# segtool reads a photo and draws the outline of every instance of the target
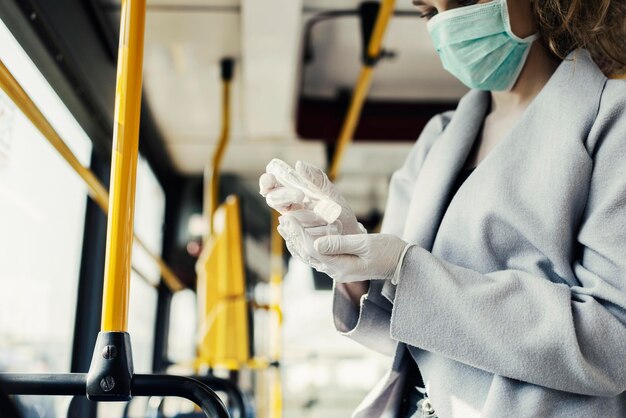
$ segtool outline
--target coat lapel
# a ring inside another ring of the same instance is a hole
[[[416,180],[402,238],[431,251],[437,230],[447,206],[450,190],[470,151],[479,132],[490,102],[489,93],[475,90],[470,92],[461,100],[453,117],[441,136],[435,143]]]
[[[441,222],[449,204],[451,188],[475,141],[490,104],[490,93],[473,90],[462,98],[451,121],[433,146],[416,180],[413,191],[402,238],[431,252]],[[495,164],[494,159],[510,159],[516,152],[504,153],[503,147],[512,141],[515,146],[528,146],[529,138],[548,138],[561,133],[545,132],[550,129],[567,130],[563,127],[577,114],[581,115],[573,123],[590,127],[596,114],[586,109],[597,109],[600,94],[606,78],[598,69],[586,51],[579,50],[570,54],[525,112],[520,121],[507,136],[499,143],[485,160],[488,164],[481,163],[475,174],[479,174]],[[584,88],[588,93],[582,100],[577,89]],[[524,143],[514,144],[517,138],[522,138]],[[529,131],[534,129],[539,131],[531,135]]]

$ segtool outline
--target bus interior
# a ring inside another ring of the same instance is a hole
[[[1,0],[0,9],[0,389],[0,416],[30,418],[174,417],[347,418],[387,369],[390,359],[361,347],[336,332],[331,312],[333,280],[290,256],[276,230],[277,216],[259,194],[258,180],[270,160],[277,157],[292,165],[299,159],[327,170],[367,230],[376,231],[383,217],[390,176],[403,162],[427,121],[434,115],[454,108],[467,88],[442,69],[424,23],[408,0]]]

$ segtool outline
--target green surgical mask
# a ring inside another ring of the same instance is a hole
[[[517,80],[527,58],[532,42],[538,38],[537,34],[521,39],[512,32],[506,0],[495,0],[488,3],[479,4],[452,9],[434,16],[428,23],[428,28],[436,50],[440,56],[444,68],[470,88],[493,91],[506,91],[511,89]]]

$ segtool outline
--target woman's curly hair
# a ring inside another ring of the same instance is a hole
[[[556,57],[563,59],[571,52],[578,48],[584,48],[588,50],[602,70],[608,75],[626,74],[626,0],[533,0],[535,12],[538,18],[541,37],[548,48]]]

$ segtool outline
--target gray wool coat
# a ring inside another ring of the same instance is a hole
[[[391,369],[356,410],[353,417],[396,417],[407,361],[417,361],[438,417],[626,417],[626,80],[607,80],[583,49],[562,63],[510,133],[498,143],[450,200],[450,189],[474,142],[490,103],[489,92],[471,91],[461,100],[456,111],[439,115],[429,122],[403,166],[393,175],[382,232],[394,234],[413,244],[401,263],[397,288],[388,281],[371,282],[369,293],[362,298],[360,308],[353,307],[341,285],[334,288],[334,322],[339,331],[368,347],[395,356]]]

